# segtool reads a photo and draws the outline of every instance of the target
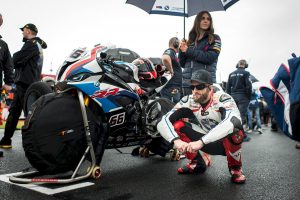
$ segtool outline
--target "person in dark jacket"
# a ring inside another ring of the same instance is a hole
[[[23,108],[24,100],[24,96],[28,87],[33,83],[40,80],[43,62],[43,53],[42,49],[48,48],[47,47],[46,43],[37,36],[38,30],[34,24],[28,23],[24,27],[20,28],[23,32],[23,40],[24,44],[20,51],[16,52],[13,56],[13,60],[15,71],[15,77],[14,81],[16,86],[16,90],[12,104],[9,110],[9,114],[7,120],[5,128],[4,135],[0,142],[0,148],[12,148],[11,139],[16,129],[17,124]]]
[[[190,80],[192,73],[200,69],[204,69],[211,73],[214,83],[216,83],[216,76],[217,62],[221,49],[221,40],[219,36],[214,33],[213,23],[211,15],[208,11],[201,11],[196,17],[194,21],[194,25],[189,34],[188,41],[183,40],[180,46],[179,57],[179,61],[182,67],[184,68],[183,73],[183,96],[185,96],[193,92],[189,89]]]
[[[161,97],[166,98],[174,102],[174,103],[178,103],[179,102],[181,97],[182,77],[182,69],[179,63],[178,57],[177,57],[176,53],[178,53],[179,46],[180,44],[180,40],[176,37],[172,37],[169,41],[169,48],[163,52],[162,61],[163,64],[172,76],[171,80],[168,82],[166,86],[160,91]]]
[[[0,34],[0,84],[1,88],[7,90],[11,90],[11,86],[13,83],[13,64],[11,56],[7,43],[3,40],[2,41],[2,37]],[[0,13],[0,26],[2,25],[3,21],[2,15]],[[2,81],[3,75],[4,72],[4,83],[6,84],[3,84],[3,79]]]
[[[3,40],[2,41],[2,37],[0,34],[0,85],[2,88],[3,89],[7,90],[11,90],[11,86],[13,83],[13,64],[11,56],[7,43]],[[4,85],[3,82],[2,78],[4,72]]]
[[[250,78],[250,74],[249,72],[245,70],[248,66],[247,61],[243,59],[238,62],[238,63],[236,67],[237,69],[231,73],[230,73],[226,87],[226,92],[232,96],[236,103],[239,109],[244,127],[245,129],[246,124],[247,110],[250,102],[252,90],[252,84]],[[246,136],[243,141],[249,141],[251,137]]]
[[[2,37],[0,34],[0,86],[2,90],[4,90],[8,91],[12,89],[13,79],[13,64],[11,56],[7,43],[3,40],[2,41]],[[2,25],[3,21],[2,14],[0,14],[0,26]],[[0,157],[4,156],[3,155],[3,153],[1,150],[0,152]],[[3,73],[4,75],[4,85],[3,82]]]

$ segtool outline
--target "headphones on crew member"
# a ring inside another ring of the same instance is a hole
[[[243,68],[248,68],[248,64],[246,60],[243,59],[241,60],[237,63],[236,68],[240,67],[240,65],[244,65],[245,67]]]

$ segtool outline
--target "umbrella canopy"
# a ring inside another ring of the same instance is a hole
[[[185,17],[189,17],[195,15],[201,11],[205,10],[210,12],[213,11],[224,11],[239,0],[127,0],[126,2],[127,4],[131,4],[135,6],[140,8],[146,12],[150,14],[158,14],[178,16],[183,16],[184,18],[184,38],[185,36]]]
[[[113,49],[109,49],[105,51],[106,53],[112,57],[117,59],[120,60],[131,63],[134,60],[140,57],[137,53],[129,49],[125,48],[111,48]]]

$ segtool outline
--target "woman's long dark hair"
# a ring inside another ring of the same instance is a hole
[[[201,32],[205,31],[208,34],[209,40],[210,45],[214,40],[214,34],[213,21],[211,15],[208,11],[200,11],[202,12],[198,13],[194,21],[194,24],[190,32],[189,31],[189,36],[187,44],[189,45],[197,41],[198,37],[200,36]],[[207,14],[210,18],[210,25],[208,29],[209,30],[202,30],[200,27],[200,21],[201,21],[204,14]]]

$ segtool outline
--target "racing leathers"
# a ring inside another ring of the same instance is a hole
[[[187,96],[182,98],[180,102],[175,105],[174,109],[168,112],[157,125],[158,130],[163,137],[168,141],[172,143],[175,139],[180,139],[185,142],[189,142],[193,141],[202,140],[204,146],[200,151],[213,155],[222,155],[227,156],[229,170],[234,169],[241,169],[242,164],[241,159],[241,145],[244,135],[239,111],[232,97],[222,91],[213,92],[211,89],[209,102],[205,105],[201,105],[195,102],[192,95]],[[199,152],[195,153],[186,153],[186,157],[191,160],[197,159],[198,165],[202,165],[200,171],[203,172],[206,170],[206,165],[201,156],[202,161],[199,161]]]

